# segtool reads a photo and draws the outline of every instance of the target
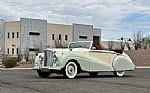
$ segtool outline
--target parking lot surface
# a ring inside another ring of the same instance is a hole
[[[112,73],[113,72],[101,72],[97,77],[93,77],[95,78],[89,76],[88,73],[82,73],[78,75],[77,76],[75,79],[66,79],[61,75],[53,74],[48,78],[41,78],[37,75],[36,71],[30,70],[31,69],[25,70],[2,70],[0,75],[1,77],[1,91],[0,93],[150,93],[150,70],[149,68],[145,68],[145,69],[140,68],[133,71],[126,72],[126,73],[124,77],[114,77]]]

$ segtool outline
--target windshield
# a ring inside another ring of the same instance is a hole
[[[91,44],[91,42],[73,42],[75,43],[71,43],[69,46],[69,48],[85,48],[89,49]]]

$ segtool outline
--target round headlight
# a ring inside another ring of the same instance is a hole
[[[57,60],[57,58],[55,54],[53,57],[53,62],[56,62]]]
[[[41,54],[39,57],[40,62],[41,61],[43,60],[43,56]]]

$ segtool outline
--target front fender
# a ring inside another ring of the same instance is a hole
[[[129,70],[135,70],[135,66],[129,56],[125,53],[122,54],[117,56],[114,60],[112,66],[113,64],[113,69],[116,71]]]
[[[76,60],[79,64],[82,70],[89,71],[89,61],[85,56],[74,53],[70,53],[68,54],[63,56],[63,57],[60,63],[61,67],[65,67],[66,63],[71,60]]]

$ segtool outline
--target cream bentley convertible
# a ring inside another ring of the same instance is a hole
[[[45,52],[41,53],[38,53],[38,54],[35,59],[35,65],[32,69],[37,70],[38,75],[41,77],[48,77],[51,73],[55,73],[62,74],[66,77],[69,78],[75,78],[75,77],[78,73],[87,72],[88,72],[90,76],[97,76],[99,72],[104,71],[108,71],[113,72],[115,76],[123,76],[126,70],[127,71],[135,70],[135,66],[132,61],[126,53],[122,52],[118,52],[107,50],[99,50],[94,46],[93,42],[89,41],[80,41],[78,42],[74,42],[70,43],[67,49],[49,49],[49,48],[43,51]]]

